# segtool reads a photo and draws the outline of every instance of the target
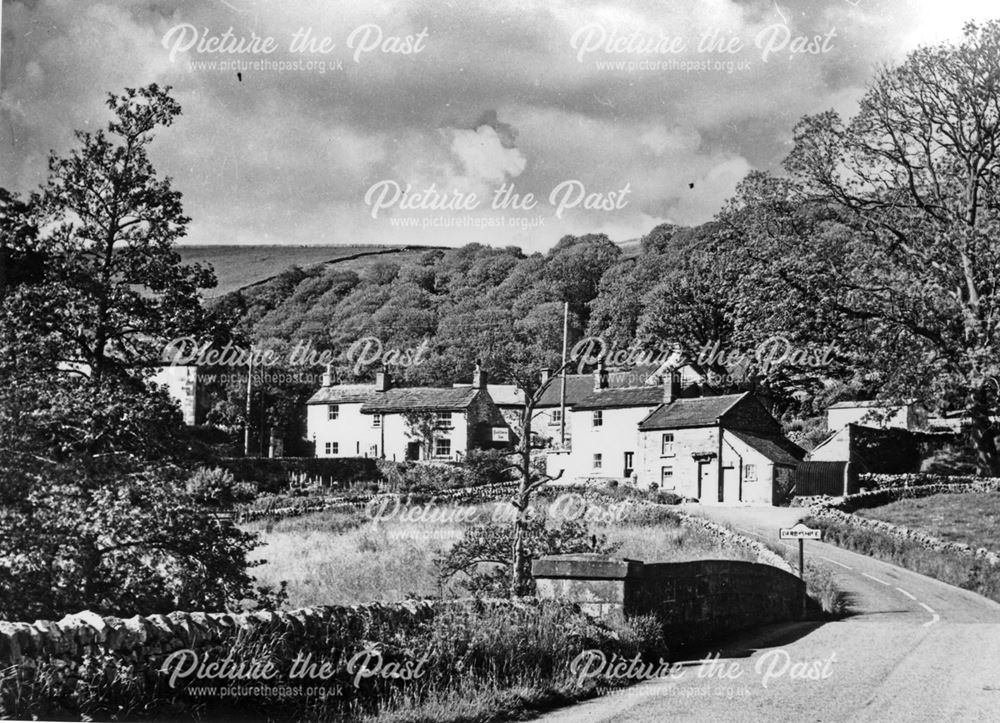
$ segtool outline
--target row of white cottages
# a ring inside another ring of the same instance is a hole
[[[548,471],[551,476],[562,471],[560,481],[606,483],[612,480],[645,488],[654,487],[708,503],[774,504],[781,501],[792,487],[794,470],[805,453],[782,435],[781,426],[753,394],[711,395],[696,371],[689,368],[670,374],[664,383],[648,369],[637,368],[627,373],[567,374],[564,405],[560,380],[554,380],[543,396],[534,417],[535,442],[549,445]],[[369,456],[397,460],[460,460],[471,450],[512,446],[523,401],[511,385],[488,385],[485,373],[477,369],[471,384],[448,387],[394,387],[387,372],[378,373],[374,384],[334,384],[330,374],[308,403],[307,430],[319,457]],[[414,427],[414,419],[431,417],[431,437]],[[566,444],[560,443],[565,428]]]

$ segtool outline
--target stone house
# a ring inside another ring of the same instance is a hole
[[[792,489],[794,470],[804,455],[803,450],[783,436],[780,425],[757,398],[748,392],[714,397],[678,398],[663,403],[639,423],[637,482],[640,487],[648,488],[655,483],[659,489],[711,504],[728,503],[779,504]]]
[[[547,472],[554,475],[562,470],[560,482],[579,483],[598,481],[615,481],[632,484],[636,483],[639,423],[660,405],[676,398],[701,395],[705,390],[704,380],[690,366],[667,372],[668,382],[663,381],[653,366],[638,366],[628,373],[609,373],[600,364],[592,375],[587,375],[592,385],[589,393],[580,395],[567,410],[568,421],[576,432],[567,448],[556,448],[547,455]]]
[[[307,402],[307,434],[315,443],[316,457],[378,457],[397,461],[410,460],[456,461],[462,459],[470,449],[509,448],[513,443],[512,432],[486,389],[486,373],[477,368],[471,385],[455,387],[393,387],[389,372],[377,372],[375,384],[336,385],[328,372],[324,377],[323,385]]]

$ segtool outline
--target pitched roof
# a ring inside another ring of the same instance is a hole
[[[795,466],[804,458],[806,452],[786,438],[778,436],[771,436],[767,437],[740,430],[727,429],[726,433],[733,435],[763,455],[774,463],[786,465]]]
[[[648,430],[711,426],[716,424],[718,419],[749,393],[743,393],[710,397],[680,398],[668,404],[663,404],[648,415],[639,425],[639,430]]]
[[[373,384],[352,384],[346,385],[338,384],[320,388],[307,402],[307,404],[339,404],[362,403],[368,400],[376,392]]]
[[[593,392],[594,378],[593,374],[566,374],[566,406],[575,406],[579,400]],[[557,376],[553,382],[547,387],[536,407],[551,407],[560,405],[561,387],[561,379]]]
[[[908,406],[911,402],[894,402],[883,400],[868,400],[866,401],[843,401],[837,402],[829,406],[828,409],[844,409],[863,408],[886,409],[896,410]]]
[[[663,402],[663,388],[659,386],[643,386],[616,389],[610,388],[591,393],[581,399],[573,405],[573,410],[579,410],[632,407],[655,407]]]
[[[468,407],[480,390],[469,386],[463,387],[426,387],[392,388],[384,392],[374,394],[362,405],[361,413],[393,413],[435,411],[461,411]]]
[[[516,385],[510,384],[498,384],[488,383],[487,390],[494,402],[498,406],[522,406],[524,402],[524,397],[523,392],[517,389]]]

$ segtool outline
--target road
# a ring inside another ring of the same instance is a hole
[[[538,719],[550,723],[595,723],[599,721],[657,721],[663,720],[732,721],[1000,721],[1000,604],[919,574],[820,542],[806,541],[806,560],[830,569],[839,588],[846,592],[850,616],[831,623],[790,623],[763,627],[728,640],[706,653],[719,656],[716,662],[688,661],[677,674],[639,683],[624,691],[553,712]],[[761,536],[777,542],[777,528],[793,525],[804,512],[798,508],[692,507],[688,510],[731,525],[747,534]]]

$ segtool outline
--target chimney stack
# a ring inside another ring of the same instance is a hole
[[[375,392],[384,392],[388,391],[391,385],[391,380],[390,375],[387,369],[383,367],[381,371],[377,372],[375,378]]]
[[[669,370],[663,378],[663,403],[668,404],[679,398],[681,391],[681,380],[680,373],[676,370]]]
[[[481,365],[477,362],[473,373],[472,382],[472,388],[477,389],[485,389],[487,385],[487,373],[481,369]]]
[[[540,373],[540,380],[541,384],[545,384],[551,376],[551,369],[547,368],[543,368]]]
[[[321,385],[324,387],[329,387],[334,385],[334,377],[333,364],[329,362],[326,366],[324,374],[322,376],[322,380]]]
[[[594,391],[599,391],[608,388],[608,374],[604,366],[603,360],[600,360],[594,373]]]

